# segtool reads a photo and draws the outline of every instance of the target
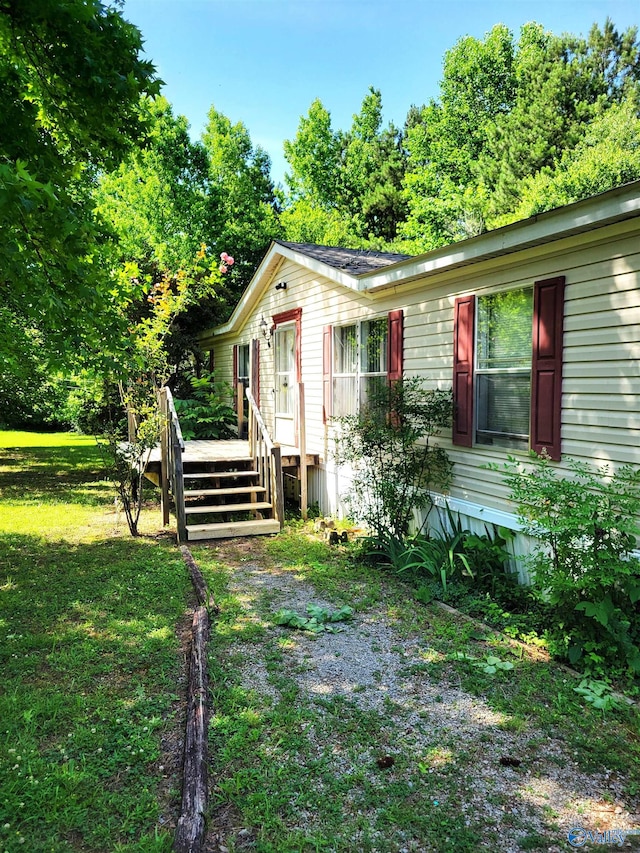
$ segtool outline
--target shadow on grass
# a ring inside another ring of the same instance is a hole
[[[6,448],[0,449],[0,497],[11,500],[42,501],[61,503],[69,502],[96,505],[109,500],[112,488],[106,483],[107,471],[105,456],[98,446],[69,446]]]
[[[143,836],[154,833],[157,825],[160,740],[178,695],[181,659],[176,629],[185,609],[188,578],[182,559],[170,545],[147,539],[112,539],[89,544],[47,543],[34,535],[0,534],[0,670],[4,674],[0,702],[0,826],[11,825],[11,837],[19,833],[29,851],[77,849],[65,840],[74,836],[86,850],[122,849],[140,850]],[[165,836],[148,850],[169,849]]]

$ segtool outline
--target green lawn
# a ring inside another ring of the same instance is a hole
[[[417,605],[409,588],[393,576],[362,565],[349,547],[331,548],[302,526],[294,523],[281,536],[193,547],[193,552],[222,611],[213,623],[209,650],[212,706],[210,831],[231,851],[257,850],[261,853],[378,853],[568,849],[565,826],[557,822],[554,798],[542,806],[531,803],[526,780],[554,778],[555,761],[570,762],[576,773],[594,774],[587,801],[601,811],[579,817],[586,826],[601,826],[601,815],[607,813],[610,826],[624,828],[614,810],[618,799],[637,805],[640,792],[640,741],[637,711],[629,709],[603,714],[585,705],[573,690],[577,679],[432,606]],[[103,479],[102,456],[94,441],[84,437],[4,432],[0,440],[0,852],[170,853],[179,803],[184,663],[178,639],[192,595],[188,575],[172,539],[159,533],[160,513],[156,504],[143,511],[140,538],[132,539],[114,505],[112,488]],[[400,681],[438,685],[430,701],[447,709],[446,695],[458,690],[474,698],[497,723],[471,740],[430,728],[428,705],[414,720],[391,699],[376,710],[358,704],[359,684],[351,696],[312,694],[300,687],[307,665],[293,654],[298,639],[272,624],[287,574],[307,585],[312,596],[355,608],[357,619],[383,619],[393,628],[398,655],[407,655]],[[525,770],[512,772],[514,790],[490,785],[505,769],[490,766],[486,797],[473,781],[495,735],[517,744]],[[509,671],[485,672],[477,660],[489,653],[513,664]],[[379,767],[377,758],[390,753],[396,760],[392,770]],[[259,570],[252,588],[243,573],[251,564]],[[605,767],[616,790],[601,785]],[[422,650],[418,659],[406,649],[417,642]],[[625,843],[638,850],[639,836]],[[261,572],[272,573],[270,587]]]
[[[176,630],[185,610],[190,583],[182,562],[170,540],[152,536],[161,524],[158,509],[145,511],[140,539],[129,538],[124,517],[118,518],[112,488],[103,478],[102,456],[93,439],[69,434],[0,433],[0,727],[0,851],[163,851],[171,848],[177,798],[177,781],[164,766],[163,738],[175,732],[181,658]]]

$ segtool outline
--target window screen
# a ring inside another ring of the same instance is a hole
[[[477,305],[476,386],[476,442],[483,444],[496,444],[515,448],[528,446],[530,413],[532,346],[533,294],[531,287],[479,297]]]

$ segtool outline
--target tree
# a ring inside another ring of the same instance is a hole
[[[640,93],[640,48],[635,27],[619,34],[609,19],[602,29],[594,24],[587,39],[549,34],[536,22],[524,25],[517,45],[504,25],[495,26],[483,41],[466,37],[446,54],[440,100],[409,114],[407,129],[409,164],[404,185],[409,214],[399,233],[405,242],[397,245],[406,251],[424,251],[516,219],[515,211],[522,209],[523,193],[532,192],[535,181],[544,186],[550,175],[568,171],[573,151],[581,161],[582,183],[586,193],[591,185],[606,189],[619,177],[635,173],[632,163],[627,169],[623,164],[633,160],[627,132],[622,134],[620,144],[607,133],[606,114]],[[596,134],[608,136],[607,148],[616,166],[607,171],[601,162],[597,179],[586,180],[587,160],[582,144],[587,135],[594,146]]]
[[[403,146],[403,135],[391,124],[388,128],[382,129],[382,100],[380,91],[371,87],[363,100],[360,113],[354,115],[351,130],[342,137],[342,166],[340,180],[341,206],[352,220],[356,222],[360,235],[365,238],[381,238],[384,242],[395,239],[398,224],[406,215],[406,203],[402,194],[402,185],[406,164],[406,156]]]
[[[521,196],[521,181],[528,179],[543,169],[552,168],[582,141],[586,129],[601,115],[611,109],[625,97],[638,91],[638,59],[640,55],[634,28],[620,35],[608,19],[602,31],[594,24],[586,41],[567,35],[559,37],[544,32],[540,25],[530,24],[523,28],[518,48],[516,65],[517,95],[512,111],[497,120],[489,133],[489,143],[478,164],[478,174],[487,187],[491,198],[489,216],[506,214],[517,205]]]
[[[176,271],[189,264],[204,241],[221,227],[220,198],[209,178],[209,166],[207,152],[202,144],[190,140],[188,123],[183,116],[175,116],[172,107],[164,97],[143,101],[142,107],[147,117],[147,139],[145,147],[132,150],[118,168],[101,176],[95,194],[97,209],[103,220],[109,223],[117,238],[114,248],[119,262],[132,261],[138,265],[141,275],[147,275],[150,281],[159,280],[166,270]]]
[[[468,210],[461,196],[473,181],[475,164],[485,148],[492,123],[497,117],[510,111],[513,105],[515,93],[514,47],[510,31],[503,25],[496,25],[483,41],[470,37],[461,38],[452,49],[445,54],[440,101],[434,101],[420,110],[412,108],[408,117],[407,132],[408,165],[404,186],[409,213],[406,221],[399,229],[405,248],[421,251],[448,243],[457,236],[470,236],[460,224],[476,219],[481,230],[484,226],[482,212],[477,209]]]
[[[392,125],[383,129],[381,92],[371,87],[364,99],[359,113],[354,114],[351,128],[347,131],[333,131],[329,113],[318,99],[313,102],[306,117],[302,117],[295,140],[284,142],[285,154],[292,170],[286,177],[289,188],[281,220],[288,239],[299,240],[305,235],[317,242],[330,243],[340,237],[340,244],[354,248],[383,246],[395,237],[398,223],[404,216],[406,207],[402,187],[406,158],[403,143],[403,134]]]
[[[140,32],[113,7],[94,0],[1,0],[0,7],[0,113],[4,117],[0,139],[0,260],[3,313],[10,321],[0,333],[0,354],[15,363],[11,325],[37,328],[46,338],[47,353],[57,360],[112,340],[119,330],[113,320],[113,286],[99,259],[106,232],[95,216],[91,192],[97,171],[114,166],[145,131],[139,110],[140,94],[155,94],[160,86],[152,65],[139,59],[142,43]]]
[[[640,179],[640,111],[636,97],[630,97],[619,104],[615,104],[600,115],[588,126],[583,137],[573,149],[567,149],[553,168],[541,170],[534,175],[528,176],[521,182],[520,201],[510,213],[497,220],[496,224],[503,224],[520,219],[591,196],[631,181]]]
[[[253,146],[248,130],[242,122],[233,123],[212,105],[208,114],[208,121],[202,140],[208,158],[209,178],[218,207],[219,226],[216,231],[207,235],[206,241],[214,253],[225,251],[232,252],[236,262],[225,283],[229,313],[248,283],[271,241],[282,235],[278,219],[278,205],[270,173],[270,160],[266,152],[258,146]]]
[[[301,117],[294,141],[284,140],[284,154],[291,167],[291,172],[284,175],[289,188],[289,195],[292,203],[303,197],[321,210],[330,210],[336,207],[339,181],[341,144],[339,135],[332,128],[330,114],[318,98],[312,102],[307,117]]]

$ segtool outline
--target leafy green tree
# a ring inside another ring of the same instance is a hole
[[[208,158],[209,178],[218,209],[219,226],[216,231],[208,234],[206,241],[214,253],[232,252],[236,262],[225,281],[229,310],[249,282],[271,241],[281,235],[278,217],[278,205],[270,173],[270,159],[263,149],[252,144],[249,132],[242,122],[233,123],[212,105],[208,114],[208,122],[203,135],[203,144]]]
[[[289,188],[289,194],[292,201],[304,198],[322,210],[330,210],[336,207],[339,181],[341,144],[339,134],[334,131],[331,125],[331,115],[318,98],[311,104],[307,117],[301,117],[296,137],[293,141],[285,140],[284,145],[285,156],[291,167],[291,172],[284,175]]]
[[[521,181],[546,168],[552,168],[579,144],[590,124],[617,104],[626,96],[638,91],[638,46],[633,28],[620,35],[608,19],[603,30],[594,25],[587,40],[566,35],[559,37],[544,32],[539,25],[529,24],[523,28],[518,48],[516,65],[517,97],[513,109],[496,121],[489,134],[489,143],[480,160],[478,171],[491,196],[491,213],[501,214],[512,210],[521,196]],[[597,128],[602,131],[606,125],[600,123]]]
[[[520,200],[513,210],[496,220],[496,226],[520,219],[591,196],[628,182],[640,179],[640,111],[635,96],[612,106],[595,119],[587,128],[583,137],[573,149],[567,149],[553,168],[542,169],[534,175],[524,178],[520,185]]]
[[[594,24],[586,40],[571,35],[555,36],[536,23],[525,24],[516,43],[504,25],[495,26],[483,41],[466,37],[446,54],[440,99],[419,110],[412,108],[407,123],[408,168],[404,183],[409,215],[401,227],[398,247],[406,251],[422,251],[481,232],[518,217],[529,195],[531,203],[537,190],[556,182],[559,191],[554,198],[575,200],[595,187],[602,191],[635,174],[633,132],[622,130],[619,142],[607,131],[609,111],[612,125],[618,121],[620,104],[632,104],[640,89],[640,48],[635,27],[620,34],[608,19],[602,29]],[[573,187],[560,190],[564,175]],[[595,171],[592,180],[586,175],[591,166]],[[633,129],[635,119],[627,112]]]
[[[406,205],[402,190],[406,159],[402,133],[392,125],[386,128],[382,127],[382,99],[379,90],[370,88],[348,131],[333,131],[329,113],[318,99],[313,102],[306,117],[302,117],[295,140],[284,143],[285,155],[291,167],[291,173],[286,176],[289,191],[281,219],[287,239],[332,243],[339,237],[341,245],[357,248],[374,245],[378,247],[395,238],[398,224],[406,214]]]
[[[365,242],[354,233],[351,222],[347,219],[337,210],[326,210],[315,204],[311,199],[302,198],[284,207],[280,216],[280,221],[286,239],[294,242],[311,243],[322,245],[342,246],[349,248],[364,248]]]
[[[497,117],[511,111],[515,96],[514,46],[510,31],[501,24],[494,27],[483,41],[470,37],[463,38],[445,55],[440,101],[434,101],[420,109],[412,108],[407,123],[408,166],[404,185],[409,214],[399,230],[406,248],[421,251],[445,244],[460,236],[472,236],[473,232],[484,228],[482,205],[467,206],[470,200],[462,197],[473,181],[475,163],[485,148],[492,123]]]
[[[176,271],[187,266],[209,234],[221,226],[218,195],[210,180],[207,153],[202,144],[190,140],[188,123],[184,117],[174,115],[172,107],[164,97],[144,101],[142,106],[147,116],[148,131],[146,147],[131,151],[118,168],[101,176],[95,195],[98,212],[114,231],[117,239],[114,248],[119,263],[136,262],[141,276],[147,276],[150,283],[160,279],[167,270]]]
[[[4,315],[11,318],[0,330],[0,352],[6,360],[16,363],[12,326],[38,328],[47,338],[47,352],[56,359],[105,344],[120,332],[113,319],[114,286],[99,259],[105,233],[94,213],[91,191],[98,170],[113,168],[145,130],[138,111],[141,93],[155,94],[160,86],[151,64],[140,59],[141,33],[112,6],[92,0],[4,0],[0,5],[0,113],[3,117],[0,141],[0,281]]]
[[[395,239],[398,224],[406,215],[406,204],[402,191],[402,181],[405,172],[406,156],[403,146],[403,134],[392,125],[382,129],[382,100],[380,91],[372,87],[364,98],[360,113],[354,115],[351,130],[342,137],[341,174],[340,178],[341,206],[353,221],[358,222],[358,230],[361,236],[379,238],[388,241]]]

